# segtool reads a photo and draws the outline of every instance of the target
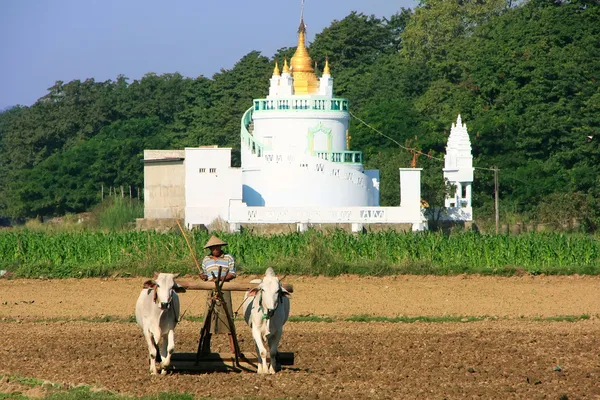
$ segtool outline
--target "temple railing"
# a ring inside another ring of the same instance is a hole
[[[249,108],[244,114],[241,121],[241,139],[242,143],[246,145],[250,149],[251,153],[257,155],[255,156],[261,157],[264,155],[265,147],[261,142],[257,141],[249,130],[252,123],[252,118],[253,108]]]
[[[250,152],[258,157],[265,157],[265,152],[269,152],[271,160],[275,156],[271,153],[271,149],[256,139],[250,130],[252,123],[252,116],[255,109],[251,108],[244,113],[241,122],[241,141],[250,151]],[[362,164],[362,152],[354,151],[321,152],[316,151],[310,154],[310,155],[317,158],[335,163],[350,164]]]
[[[306,99],[289,97],[291,98],[263,99],[255,99],[253,109],[255,112],[266,111],[331,111],[337,111],[348,112],[349,108],[349,104],[347,99],[340,98],[324,99]]]
[[[313,152],[312,155],[321,159],[336,163],[362,164],[362,152],[354,151],[340,151],[338,152]]]

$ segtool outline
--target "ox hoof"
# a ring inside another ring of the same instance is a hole
[[[160,373],[162,375],[166,375],[167,374],[167,370],[166,369],[162,369]]]
[[[274,368],[272,367],[274,366],[270,366],[269,369],[269,374],[275,374],[276,372]]]

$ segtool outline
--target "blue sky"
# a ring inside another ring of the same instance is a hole
[[[221,69],[230,69],[244,54],[257,49],[270,58],[278,48],[295,46],[301,0],[215,0],[0,0],[0,109],[16,104],[31,105],[57,81],[93,78],[99,81],[114,79],[121,73],[132,80],[138,79],[148,72],[163,73],[178,72],[185,76],[194,77],[201,75],[210,77]],[[414,8],[418,2],[410,0],[306,0],[304,15],[310,41],[335,19],[342,19],[353,10],[382,17],[388,17],[402,8]]]

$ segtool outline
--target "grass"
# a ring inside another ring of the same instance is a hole
[[[407,316],[388,317],[380,316],[373,316],[364,314],[349,317],[344,319],[345,321],[354,322],[378,322],[401,323],[413,323],[417,322],[436,323],[443,323],[474,322],[489,319],[495,319],[494,317],[482,316]]]
[[[556,316],[540,318],[534,318],[535,321],[560,322],[575,322],[584,320],[588,320],[591,318],[590,315],[586,314],[582,314],[580,315],[568,315]]]
[[[427,323],[464,323],[484,321],[513,320],[535,322],[575,322],[588,320],[592,318],[589,314],[573,315],[563,315],[544,317],[527,317],[523,316],[517,317],[477,316],[456,316],[452,315],[436,316],[397,316],[391,317],[366,314],[360,314],[347,317],[321,316],[313,315],[293,315],[289,317],[288,322],[293,323],[311,322],[316,323],[353,322],[367,323],[372,322],[401,323],[414,323],[418,322]],[[90,317],[70,318],[60,317],[35,319],[30,322],[37,323],[77,322],[100,323],[136,323],[135,316],[124,317],[106,316],[99,317]],[[190,322],[199,323],[203,322],[203,316],[184,316],[183,320]],[[3,323],[19,323],[24,319],[10,318],[4,318]],[[237,321],[243,321],[243,317],[233,318]],[[596,314],[596,318],[600,317]]]
[[[332,317],[327,317],[312,315],[299,315],[297,316],[291,316],[288,318],[288,322],[323,322],[330,323],[335,321]]]
[[[160,393],[155,395],[139,397],[116,394],[112,392],[95,388],[85,385],[70,388],[66,385],[41,380],[36,378],[32,378],[16,376],[4,376],[0,375],[0,379],[8,381],[8,383],[13,382],[31,388],[39,387],[45,390],[45,399],[58,400],[132,400],[136,399],[147,400],[193,400],[197,398],[190,394]],[[30,398],[21,392],[16,391],[11,393],[0,393],[0,399],[15,400],[27,399]]]
[[[81,232],[90,230],[107,231],[112,231],[129,230],[135,227],[135,222],[137,218],[142,218],[144,211],[143,202],[136,199],[123,198],[119,197],[108,197],[101,203],[96,206],[89,212],[81,214],[67,214],[63,216],[50,219],[43,223],[37,219],[28,220],[24,225],[14,227],[13,230],[20,232],[27,231],[51,233],[64,232]]]

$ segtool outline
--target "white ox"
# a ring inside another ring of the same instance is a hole
[[[281,368],[277,360],[278,346],[283,330],[283,326],[288,319],[290,307],[289,294],[282,286],[272,268],[268,268],[259,286],[247,292],[244,301],[244,317],[246,322],[251,328],[256,347],[258,359],[258,373],[274,373]],[[270,363],[267,367],[267,351],[264,344],[268,344],[270,355]]]
[[[150,360],[150,374],[157,374],[156,361],[161,362],[161,373],[165,375],[166,369],[170,364],[171,355],[174,350],[174,329],[178,321],[180,312],[180,304],[177,292],[186,291],[176,284],[174,280],[178,274],[155,273],[154,280],[146,281],[136,303],[136,321],[143,331],[144,336],[147,342]]]

